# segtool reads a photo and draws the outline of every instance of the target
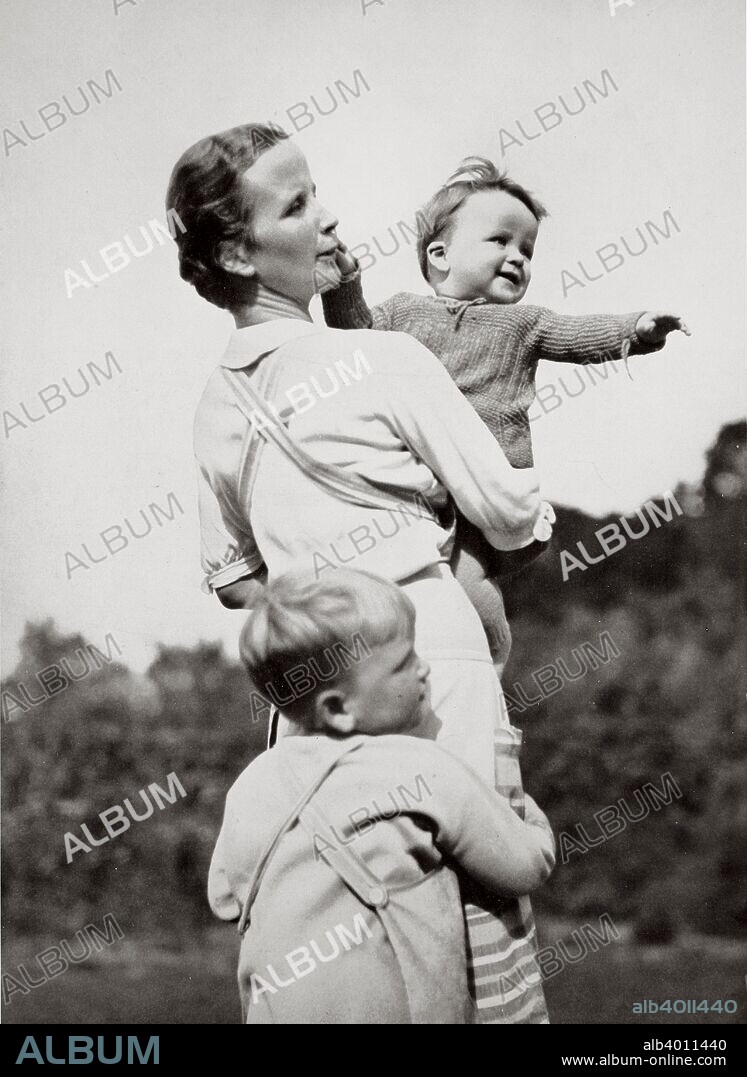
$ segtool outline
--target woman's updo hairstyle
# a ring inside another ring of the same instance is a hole
[[[241,181],[242,175],[263,152],[290,136],[279,127],[253,123],[239,126],[202,139],[188,149],[174,167],[167,191],[166,208],[175,210],[184,228],[175,237],[179,253],[180,274],[203,298],[224,309],[232,309],[246,294],[248,280],[221,267],[221,257],[228,254],[239,245],[251,246],[251,205]]]

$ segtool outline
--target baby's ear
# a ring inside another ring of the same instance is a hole
[[[449,269],[448,254],[446,246],[443,240],[439,239],[429,243],[426,249],[427,260],[430,267],[442,273],[447,273]]]
[[[348,735],[354,732],[356,724],[354,714],[348,709],[344,693],[338,688],[332,687],[319,693],[314,701],[314,707],[315,727],[319,730],[328,730],[343,735]]]

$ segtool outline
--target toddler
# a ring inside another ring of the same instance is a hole
[[[463,913],[459,885],[514,899],[526,894],[547,879],[554,862],[554,841],[546,818],[528,797],[524,821],[467,766],[425,737],[433,720],[428,695],[428,667],[414,651],[415,609],[400,587],[369,574],[342,568],[318,580],[299,572],[283,575],[265,588],[241,635],[241,653],[254,683],[293,699],[283,709],[299,732],[285,737],[245,768],[228,793],[223,824],[211,863],[208,888],[211,907],[220,918],[240,922],[239,984],[245,1023],[467,1024],[476,1021],[468,983]],[[517,962],[516,947],[506,958],[506,977]],[[542,982],[537,964],[528,976]]]
[[[672,330],[690,333],[678,315],[654,312],[611,315],[562,316],[540,306],[520,304],[529,286],[539,224],[547,214],[540,201],[482,157],[468,157],[425,206],[420,216],[418,251],[421,272],[435,293],[432,297],[400,292],[371,311],[364,301],[356,261],[342,244],[336,260],[343,279],[340,287],[321,291],[327,324],[334,327],[403,331],[413,336],[435,353],[502,447],[510,463],[519,469],[533,466],[528,410],[535,396],[535,374],[539,360],[579,363],[598,363],[659,350]],[[521,568],[547,545],[541,542],[509,555],[492,549],[473,525],[460,517],[453,563],[454,571],[482,618],[499,670],[505,663],[511,643],[497,577]]]

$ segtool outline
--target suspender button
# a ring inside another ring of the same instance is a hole
[[[377,908],[385,907],[388,903],[388,896],[387,891],[382,887],[376,886],[369,889],[368,902],[372,907]]]

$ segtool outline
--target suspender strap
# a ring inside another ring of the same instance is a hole
[[[237,484],[237,498],[239,505],[246,506],[246,514],[250,513],[251,499],[258,472],[261,450],[267,441],[256,436],[254,417],[245,410],[243,398],[237,398],[237,402],[242,412],[249,422],[243,448],[242,457]],[[276,363],[271,362],[271,356],[267,356],[260,368],[263,375],[263,391],[268,399],[272,397],[278,377],[278,367]]]
[[[421,502],[402,489],[384,484],[373,484],[354,473],[316,459],[306,452],[290,435],[286,428],[270,414],[267,404],[254,391],[245,372],[223,368],[222,373],[235,393],[238,405],[250,423],[251,431],[257,433],[267,442],[271,442],[296,464],[308,477],[341,499],[359,506],[390,509],[397,508],[402,509],[408,501],[417,503],[422,510]]]
[[[341,758],[362,746],[363,741],[359,739],[352,743],[346,744],[343,751],[329,764],[325,767],[308,788],[299,795],[291,810],[270,841],[260,859],[250,882],[247,895],[238,924],[238,933],[243,934],[249,926],[251,909],[263,877],[275,852],[283,836],[294,824],[310,799],[338,764]],[[292,790],[297,793],[299,786],[298,779],[293,775]]]
[[[388,891],[381,881],[369,868],[363,859],[347,846],[335,846],[320,852],[321,857],[364,905],[373,908],[383,908],[388,902]],[[315,837],[331,833],[331,824],[328,818],[315,802],[307,799],[299,815],[299,821],[310,837],[316,856],[316,848],[313,844]],[[291,788],[298,789],[301,785],[287,760],[285,762]]]

